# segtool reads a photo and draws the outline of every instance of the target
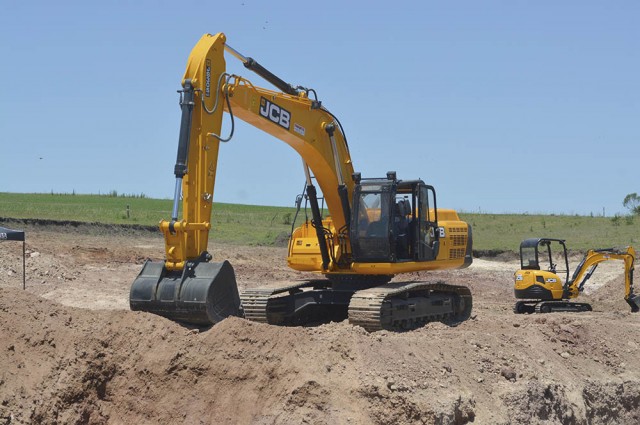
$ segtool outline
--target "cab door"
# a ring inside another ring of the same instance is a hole
[[[417,261],[431,261],[436,259],[438,253],[439,243],[439,233],[437,217],[436,196],[433,186],[422,184],[417,185],[416,191],[418,208],[418,234],[416,240],[415,251],[417,255]]]
[[[378,181],[365,183],[355,188],[350,235],[353,259],[357,262],[393,262],[391,244],[392,233],[391,228],[391,222],[392,214],[391,207],[395,192],[391,182],[385,181]]]

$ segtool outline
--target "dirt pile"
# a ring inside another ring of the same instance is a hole
[[[640,423],[639,316],[631,314],[621,297],[622,273],[584,299],[593,303],[594,312],[576,314],[514,315],[511,310],[513,262],[476,261],[470,269],[411,276],[467,284],[474,294],[474,318],[454,328],[435,322],[415,332],[396,334],[383,331],[370,334],[345,322],[305,328],[281,328],[232,318],[206,330],[192,329],[149,314],[127,311],[128,288],[145,258],[162,258],[162,239],[150,236],[64,234],[40,229],[28,233],[27,291],[21,291],[21,251],[0,243],[0,423],[118,424],[127,423],[279,424],[283,423],[344,424],[516,424],[631,424]],[[231,260],[243,288],[299,278],[298,274],[286,270],[282,248],[218,246],[213,255]],[[611,290],[615,299],[598,296]]]

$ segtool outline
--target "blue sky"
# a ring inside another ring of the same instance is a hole
[[[5,159],[0,170],[0,192],[142,193],[152,197],[173,197],[173,172],[180,116],[177,92],[189,53],[203,33],[224,32],[231,47],[255,59],[287,82],[314,88],[325,106],[340,118],[348,138],[355,168],[367,177],[384,176],[389,169],[406,179],[421,178],[436,187],[440,206],[468,212],[585,214],[626,213],[621,202],[628,193],[640,192],[638,168],[640,145],[640,1],[470,1],[320,2],[236,0],[232,2],[154,1],[54,2],[1,0],[0,5],[0,145]],[[234,139],[221,147],[215,200],[221,202],[290,206],[304,185],[301,159],[286,144],[245,124],[237,124]],[[266,88],[270,85],[229,58],[227,68]]]

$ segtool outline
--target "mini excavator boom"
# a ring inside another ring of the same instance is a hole
[[[435,189],[420,180],[399,180],[393,171],[382,178],[366,179],[354,172],[345,134],[339,120],[318,101],[314,90],[286,83],[252,59],[244,56],[228,45],[224,34],[205,34],[191,52],[183,79],[180,104],[182,112],[177,159],[174,171],[176,179],[172,217],[159,223],[165,239],[166,262],[146,262],[130,290],[130,309],[152,312],[176,320],[198,324],[213,324],[229,316],[241,316],[252,320],[285,325],[345,318],[368,329],[411,329],[433,320],[465,320],[471,312],[471,295],[467,287],[424,282],[388,283],[394,275],[416,271],[467,267],[471,262],[471,229],[454,211],[437,209]],[[321,273],[325,278],[281,288],[255,288],[239,293],[233,269],[227,261],[213,262],[207,250],[219,145],[228,140],[221,136],[223,111],[231,117],[231,136],[236,117],[290,145],[302,157],[306,186],[304,197],[311,211],[311,218],[291,233],[287,262],[292,269]],[[261,88],[242,77],[226,73],[225,50],[280,91]],[[319,199],[325,202],[330,215],[323,217]],[[182,198],[182,219],[178,215]]]
[[[591,311],[590,304],[568,301],[579,296],[588,280],[601,262],[612,260],[624,260],[625,293],[624,298],[631,308],[632,313],[640,311],[640,295],[634,294],[633,279],[634,266],[636,253],[632,246],[622,249],[614,248],[589,250],[579,264],[570,279],[567,249],[564,240],[548,238],[531,238],[523,241],[520,246],[521,269],[515,272],[515,282],[514,291],[517,301],[514,309],[514,313],[544,313],[558,311],[568,311],[572,312]],[[560,259],[554,258],[552,246],[561,247]],[[567,273],[563,284],[561,273]],[[544,264],[548,270],[542,270]],[[559,266],[556,261],[561,262]]]

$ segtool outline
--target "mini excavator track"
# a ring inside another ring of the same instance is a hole
[[[567,312],[581,312],[592,311],[591,305],[587,303],[582,303],[567,301],[540,301],[535,306],[535,313]]]
[[[592,311],[591,305],[587,303],[582,303],[567,301],[562,301],[548,300],[544,301],[530,300],[526,300],[522,301],[518,301],[514,306],[513,310],[515,314],[530,314],[534,313],[538,314],[542,313],[563,312],[581,312]]]

